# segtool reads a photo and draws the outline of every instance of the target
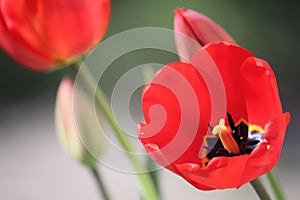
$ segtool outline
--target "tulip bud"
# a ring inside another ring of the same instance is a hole
[[[55,114],[55,119],[57,134],[59,140],[61,145],[69,156],[75,160],[91,167],[96,167],[97,161],[96,156],[97,158],[102,151],[102,140],[101,134],[97,128],[99,125],[92,106],[82,91],[74,87],[72,81],[66,77],[60,84],[58,92],[56,101]],[[76,109],[75,111],[73,101],[79,101],[75,104],[80,106],[77,111]]]
[[[209,43],[215,43],[219,41],[225,41],[235,43],[229,34],[219,25],[207,17],[195,11],[182,8],[175,11],[174,23],[175,37],[176,44],[178,53],[182,61],[189,61],[191,57],[195,54],[197,50]]]
[[[0,46],[11,56],[23,65],[33,70],[41,71],[45,71],[62,66],[71,64],[86,54],[100,41],[104,34],[108,25],[110,10],[110,0],[64,0],[38,1],[16,0],[14,1],[1,1],[0,14]]]

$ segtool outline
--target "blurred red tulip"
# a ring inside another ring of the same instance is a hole
[[[110,12],[110,0],[28,0],[0,0],[0,44],[7,53],[23,65],[31,69],[39,71],[46,71],[62,65],[66,65],[71,63],[88,52],[89,50],[101,40],[106,30],[108,24]]]
[[[226,107],[227,115],[217,116],[221,124],[211,124],[214,128],[207,133],[212,113],[212,100],[204,76],[197,71],[197,65],[180,62],[170,63],[157,72],[153,79],[144,89],[142,97],[142,105],[146,123],[139,125],[139,137],[146,150],[155,161],[182,177],[199,189],[206,190],[221,189],[239,187],[244,184],[251,181],[268,172],[274,167],[279,158],[285,133],[290,117],[289,113],[283,113],[279,96],[275,75],[267,62],[257,58],[250,52],[234,44],[223,42],[207,45],[200,50],[206,53],[219,70],[226,92]],[[205,68],[209,67],[198,53],[193,58]]]
[[[215,43],[219,41],[224,41],[228,42],[235,43],[231,36],[219,25],[215,22],[204,15],[192,10],[182,8],[175,11],[174,23],[175,39],[179,56],[180,54],[182,59],[183,57],[187,59],[191,58],[196,51],[203,46],[209,43]],[[198,43],[198,47],[194,44],[192,40],[196,41]],[[183,34],[188,37],[183,37],[182,33]]]

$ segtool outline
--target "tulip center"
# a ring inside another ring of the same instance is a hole
[[[246,122],[242,120],[237,124],[234,123],[232,116],[228,112],[228,120],[229,126],[225,126],[225,120],[221,119],[219,124],[215,126],[212,130],[213,136],[205,136],[204,146],[203,146],[206,152],[206,158],[207,162],[205,164],[214,157],[225,156],[229,157],[247,154],[250,154],[264,139],[264,130],[260,127],[256,125],[250,125]]]

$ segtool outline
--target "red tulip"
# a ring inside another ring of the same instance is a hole
[[[151,82],[144,88],[142,98],[142,105],[146,123],[139,125],[139,137],[146,150],[155,161],[182,177],[199,189],[206,190],[233,188],[237,188],[246,183],[251,181],[268,172],[274,167],[279,158],[285,133],[290,117],[289,113],[283,113],[274,74],[268,63],[255,57],[252,53],[237,45],[224,42],[220,42],[216,44],[210,44],[201,49],[192,59],[191,64],[180,62],[171,63],[166,65],[156,74]],[[213,100],[204,74],[199,71],[198,63],[205,65],[199,67],[209,68],[207,58],[217,67],[224,85],[225,93],[225,108],[226,113],[215,116],[212,110]],[[220,123],[210,123],[213,117],[218,118]],[[205,52],[208,57],[203,57]]]
[[[48,1],[42,0],[17,0],[13,1],[5,0],[0,0],[0,44],[5,51],[15,59],[25,66],[31,69],[41,71],[46,71],[58,66],[72,63],[81,56],[87,53],[92,47],[98,43],[103,36],[106,30],[108,24],[110,11],[110,0],[52,0]]]
[[[199,13],[195,11],[182,8],[175,11],[174,23],[175,39],[179,55],[181,55],[181,58],[189,58],[200,48],[205,45],[209,43],[215,43],[219,41],[225,41],[235,43],[231,36],[219,25],[215,22],[204,15]],[[193,41],[197,41],[196,45]],[[184,37],[185,34],[188,37]]]

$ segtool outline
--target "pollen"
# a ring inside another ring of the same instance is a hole
[[[219,124],[214,127],[212,133],[215,135],[220,134],[222,131],[227,129],[227,127],[225,125],[225,120],[224,119],[220,119]]]

